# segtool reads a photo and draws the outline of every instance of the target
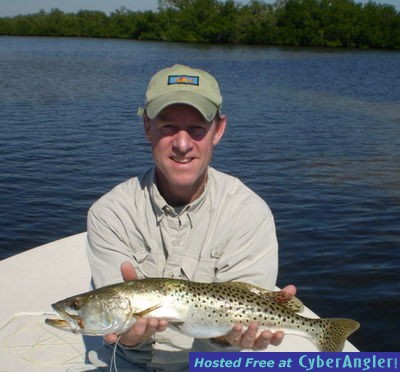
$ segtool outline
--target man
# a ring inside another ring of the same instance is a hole
[[[204,282],[244,281],[271,289],[275,286],[278,268],[278,249],[273,217],[266,203],[237,179],[210,168],[213,150],[223,136],[228,120],[221,112],[222,99],[217,81],[207,72],[181,65],[174,65],[155,74],[149,83],[143,112],[144,132],[152,148],[154,167],[139,177],[133,178],[119,185],[92,206],[88,215],[88,254],[95,286],[99,287],[124,280],[140,279],[146,277],[169,277]],[[194,340],[168,329],[166,320],[139,319],[126,334],[105,336],[106,345],[95,358],[109,361],[112,354],[112,346],[106,346],[119,341],[116,349],[118,370],[151,371],[184,371],[188,369],[188,350],[228,350],[245,348],[262,349],[271,344],[278,345],[283,337],[283,332],[258,331],[258,323],[252,323],[245,332],[238,323],[228,335],[215,340]],[[286,289],[289,294],[294,294],[294,286]]]

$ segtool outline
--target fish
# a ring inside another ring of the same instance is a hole
[[[46,323],[57,328],[80,334],[97,336],[113,333],[121,334],[129,330],[138,318],[154,318],[168,320],[168,326],[188,336],[196,338],[214,338],[225,335],[238,323],[243,325],[244,329],[253,321],[258,321],[261,330],[266,329],[273,331],[281,330],[288,334],[300,335],[312,341],[319,351],[337,352],[343,350],[344,344],[348,337],[359,328],[360,324],[355,320],[343,318],[308,318],[298,314],[303,308],[302,302],[296,297],[291,297],[281,291],[272,291],[244,282],[222,282],[206,283],[166,278],[146,278],[106,286],[56,302],[52,306],[60,318],[47,318]]]

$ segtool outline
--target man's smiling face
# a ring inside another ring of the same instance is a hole
[[[192,106],[181,104],[174,104],[163,109],[153,121],[145,116],[144,123],[146,136],[151,144],[156,170],[157,184],[160,192],[169,204],[176,205],[183,205],[191,202],[200,196],[207,180],[207,170],[211,160],[214,147],[220,140],[224,132],[226,124],[226,118],[222,116],[209,122]]]

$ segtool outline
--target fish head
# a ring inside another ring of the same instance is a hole
[[[61,317],[61,319],[46,319],[46,323],[57,328],[87,335],[105,335],[111,333],[121,333],[125,331],[136,321],[132,315],[132,311],[129,298],[124,296],[102,295],[102,293],[89,292],[89,293],[71,297],[53,304],[52,307]]]

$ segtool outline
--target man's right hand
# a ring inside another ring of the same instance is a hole
[[[167,320],[160,320],[153,318],[139,318],[134,324],[126,333],[122,334],[119,341],[120,344],[127,347],[133,347],[143,342],[154,335],[157,332],[162,332],[167,328],[168,324]],[[121,263],[121,271],[124,281],[133,280],[138,280],[138,276],[132,264],[128,262]],[[113,333],[105,336],[104,337],[105,342],[112,344],[117,342],[119,335],[114,333]]]

